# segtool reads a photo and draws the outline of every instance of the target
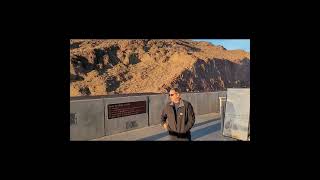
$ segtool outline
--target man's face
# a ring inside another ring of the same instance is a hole
[[[180,98],[180,94],[179,94],[174,90],[170,90],[169,95],[171,101],[174,102],[178,102]]]

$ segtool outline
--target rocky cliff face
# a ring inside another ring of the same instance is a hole
[[[221,46],[215,46],[206,42],[197,42],[190,40],[70,40],[70,96],[96,95],[100,95],[130,93],[155,92],[166,92],[170,87],[177,86],[184,92],[197,92],[225,90],[227,88],[250,87],[250,54],[241,50],[227,50]]]

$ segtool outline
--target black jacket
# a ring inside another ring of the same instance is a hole
[[[161,125],[162,125],[166,122],[168,122],[168,129],[169,133],[171,132],[172,134],[177,133],[190,133],[190,130],[193,126],[195,122],[195,117],[194,113],[193,108],[190,102],[181,99],[179,107],[178,107],[176,113],[176,117],[174,111],[174,106],[173,102],[168,102],[165,106],[162,112],[161,117]]]

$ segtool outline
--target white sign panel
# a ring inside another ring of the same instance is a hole
[[[249,128],[250,102],[250,88],[242,88],[240,89],[227,89],[227,97],[225,113],[224,122],[223,135],[246,141],[249,140],[248,137],[250,132]]]

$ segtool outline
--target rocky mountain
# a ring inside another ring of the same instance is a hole
[[[184,92],[193,92],[218,91],[233,87],[250,87],[250,53],[240,50],[227,50],[221,46],[216,46],[206,42],[201,42],[189,40],[153,40],[149,39],[133,40],[79,40],[70,40],[70,96],[99,95],[131,93],[156,92],[167,92],[171,87],[176,86],[180,88]]]

